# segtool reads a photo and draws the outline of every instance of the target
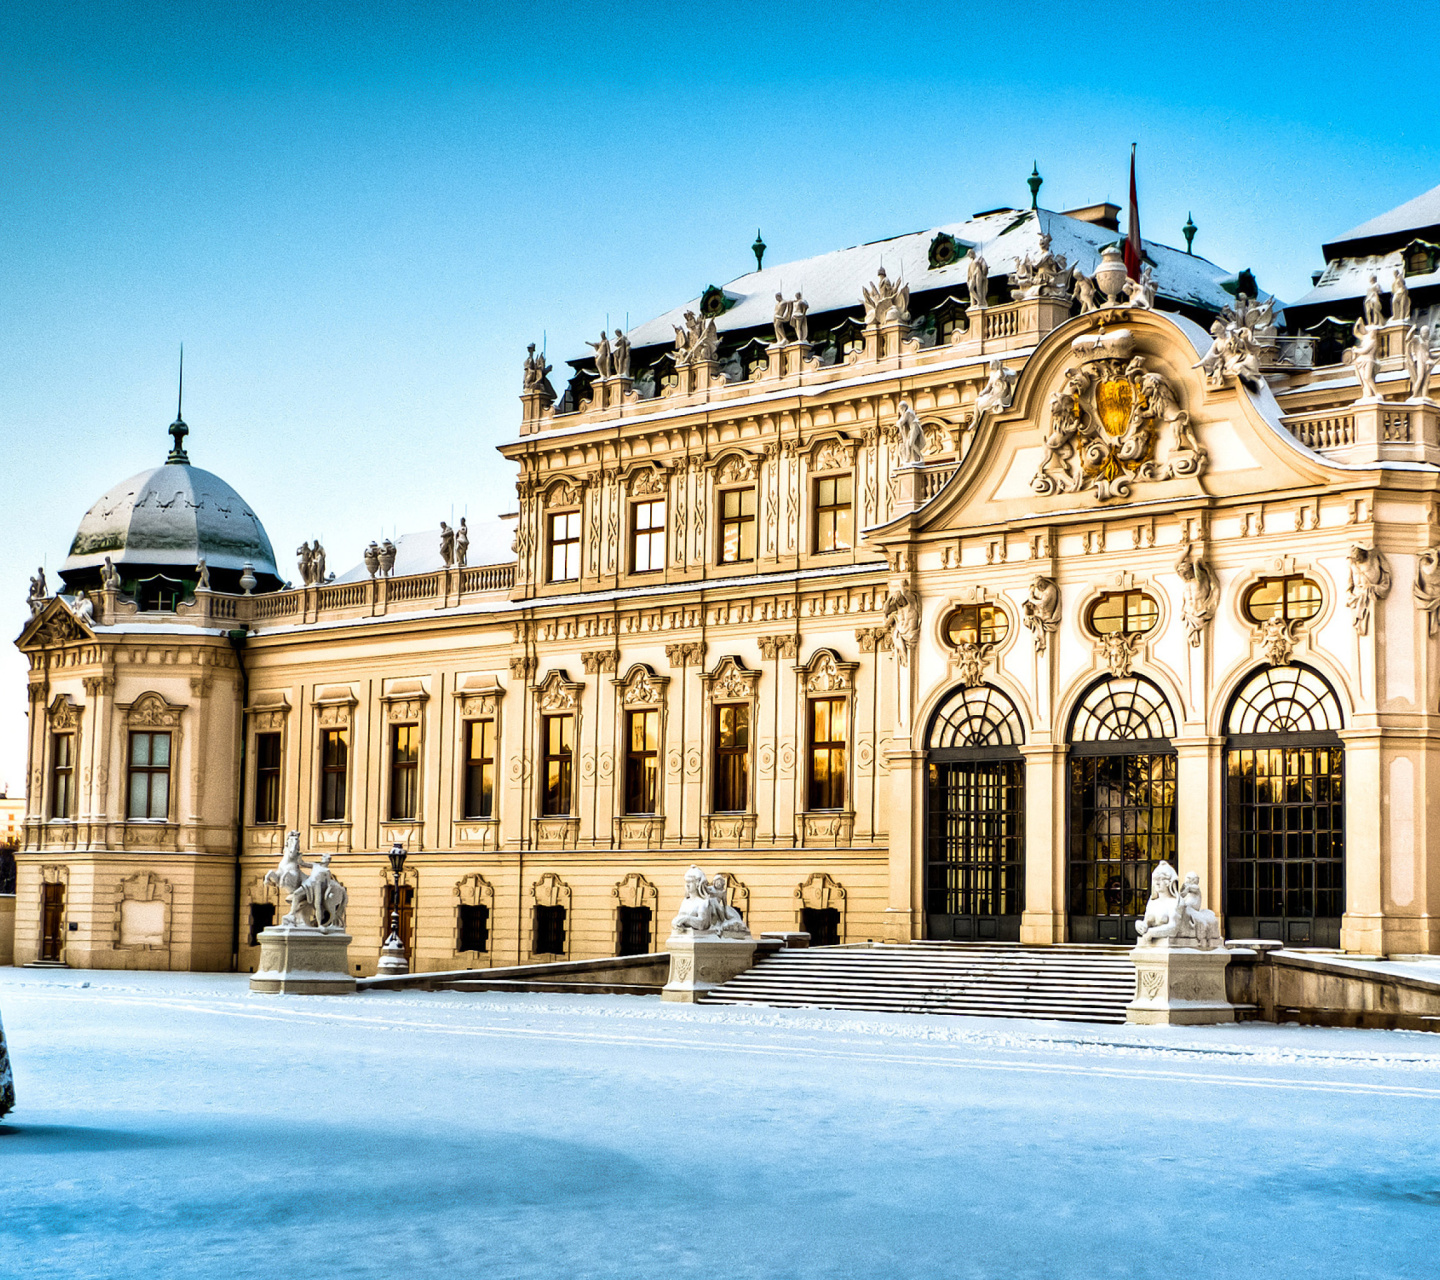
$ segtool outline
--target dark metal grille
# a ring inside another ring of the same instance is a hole
[[[1072,718],[1070,741],[1076,743],[1169,739],[1175,735],[1175,720],[1165,696],[1155,684],[1142,676],[1107,678],[1092,686],[1083,697]]]
[[[534,954],[564,955],[565,950],[565,930],[566,908],[560,905],[550,906],[537,905],[534,909]]]
[[[932,718],[928,746],[933,749],[996,747],[1017,747],[1024,742],[1023,727],[1014,704],[1002,691],[987,685],[955,690],[939,707]]]
[[[461,904],[459,910],[457,951],[481,953],[488,951],[489,907],[484,904]]]
[[[928,765],[926,908],[930,937],[1018,938],[1019,918],[1024,906],[1023,760],[939,761]]]
[[[1266,667],[1255,674],[1239,691],[1232,702],[1227,721],[1227,733],[1234,735],[1336,731],[1343,727],[1343,715],[1334,693],[1320,675],[1306,666]]]
[[[648,906],[620,906],[619,911],[619,937],[617,954],[622,956],[647,954],[650,950],[651,924],[652,912]]]
[[[1161,860],[1175,861],[1175,756],[1169,752],[1148,754],[1083,755],[1070,761],[1069,830],[1068,846],[1070,935],[1073,942],[1129,942],[1135,939],[1135,919],[1143,917],[1151,873]]]

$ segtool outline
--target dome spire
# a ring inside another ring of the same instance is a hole
[[[183,402],[183,342],[180,347],[179,388],[177,398],[177,418],[168,429],[174,442],[166,460],[166,464],[189,464],[189,458],[183,446],[184,439],[190,430],[183,420],[182,412]]]

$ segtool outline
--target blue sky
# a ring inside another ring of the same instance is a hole
[[[1139,143],[1141,225],[1147,237],[1177,244],[1188,212],[1200,227],[1195,249],[1288,298],[1306,288],[1323,240],[1440,182],[1440,150],[1420,32],[1434,12],[1420,5],[1238,4],[691,4],[686,6],[417,4],[153,4],[4,5],[0,23],[0,429],[13,509],[0,585],[0,624],[19,632],[27,574],[43,560],[54,574],[82,512],[109,486],[164,457],[173,410],[176,349],[186,343],[191,460],[226,477],[257,508],[288,573],[299,541],[323,534],[333,568],[344,569],[382,528],[421,529],[464,509],[474,518],[513,508],[512,479],[491,449],[514,432],[523,346],[544,336],[557,367],[604,323],[638,322],[746,270],[757,225],[775,263],[958,219],[994,205],[1029,203],[1024,180],[1037,160],[1051,209],[1125,197],[1129,143]],[[23,779],[23,666],[9,648],[0,653],[0,781]]]

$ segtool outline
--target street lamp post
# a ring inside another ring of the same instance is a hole
[[[377,969],[377,976],[390,976],[410,973],[409,961],[399,933],[399,913],[402,871],[407,855],[402,844],[396,841],[388,855],[394,878],[389,935],[383,944]]]

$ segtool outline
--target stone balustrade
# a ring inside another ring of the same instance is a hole
[[[1375,400],[1358,401],[1342,409],[1327,409],[1289,415],[1282,421],[1299,442],[1335,461],[1360,464],[1388,461],[1419,462],[1440,464],[1440,406],[1419,401],[1401,402]]]

